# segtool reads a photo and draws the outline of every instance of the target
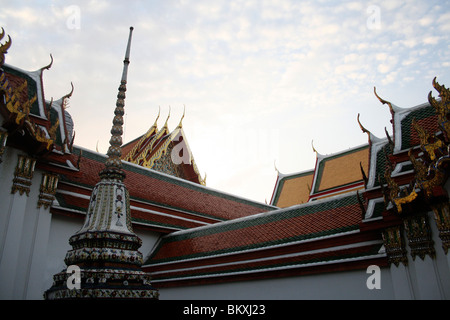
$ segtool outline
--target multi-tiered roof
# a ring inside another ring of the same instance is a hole
[[[315,169],[289,175],[279,174],[272,202],[286,207],[208,226],[177,232],[164,236],[145,261],[144,267],[153,277],[156,287],[166,287],[290,276],[359,269],[364,269],[373,264],[380,267],[392,264],[407,263],[405,244],[402,235],[405,231],[413,259],[417,256],[423,259],[427,255],[433,256],[435,251],[431,237],[427,212],[431,210],[435,212],[435,219],[445,253],[449,247],[450,221],[448,194],[443,187],[448,178],[449,150],[449,90],[433,81],[433,85],[439,93],[441,100],[436,100],[430,95],[428,103],[409,109],[400,109],[389,103],[392,118],[394,137],[377,138],[359,123],[363,132],[368,134],[368,144],[328,156],[318,155]]]
[[[205,185],[205,178],[201,177],[191,151],[187,142],[186,135],[182,126],[182,121],[184,117],[184,113],[177,127],[171,132],[168,127],[168,121],[170,116],[170,112],[162,128],[158,129],[157,125],[158,116],[154,123],[146,133],[124,145],[122,148],[122,160],[129,162],[193,182]]]

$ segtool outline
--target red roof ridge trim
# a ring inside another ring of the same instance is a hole
[[[216,189],[199,184],[191,181],[174,176],[158,171],[135,164],[130,162],[124,161],[124,165],[128,165],[136,168],[141,170],[145,170],[177,181],[184,184],[190,185],[196,188],[210,191],[214,193],[218,196],[223,195],[247,202],[256,205],[264,206],[269,208],[278,209],[278,207],[260,202],[253,200],[237,195],[229,193]]]
[[[190,276],[174,278],[162,279],[152,279],[152,283],[171,282],[181,280],[186,280],[206,278],[210,278],[230,276],[246,274],[250,274],[284,270],[304,268],[316,266],[335,264],[353,262],[376,259],[377,258],[385,258],[387,254],[383,253],[377,253],[379,254],[367,255],[363,256],[330,260],[308,263],[301,264],[301,263],[294,264],[283,266],[261,268],[257,269],[253,269],[242,271],[237,271],[225,273],[217,273],[211,274]]]
[[[209,223],[197,220],[195,220],[178,216],[156,211],[155,210],[147,209],[137,206],[130,205],[130,209],[131,209],[142,212],[168,217],[181,220],[192,222],[205,225],[209,225]]]
[[[230,256],[238,254],[243,254],[262,251],[275,249],[303,244],[310,242],[314,242],[320,240],[326,240],[339,237],[360,233],[360,230],[351,230],[338,233],[320,236],[313,238],[303,239],[290,242],[285,242],[280,244],[276,244],[267,246],[240,250],[239,249],[234,251],[199,257],[195,257],[177,260],[158,262],[150,264],[143,265],[143,267],[153,267],[179,263],[182,262],[186,262],[204,260],[213,259],[226,256]],[[153,248],[157,249],[159,242]],[[154,252],[152,251],[147,255],[150,256]],[[198,227],[194,229],[202,228],[203,227]],[[186,231],[188,230],[182,230],[179,232]]]
[[[208,268],[213,267],[219,267],[232,265],[245,264],[256,262],[268,261],[273,260],[292,257],[297,257],[306,255],[315,254],[326,252],[331,252],[343,250],[368,246],[379,244],[383,244],[383,240],[371,240],[358,243],[354,243],[334,246],[318,249],[316,249],[299,252],[283,254],[273,255],[261,258],[250,258],[252,259],[234,261],[222,263],[183,268],[175,269],[170,269],[151,272],[152,275],[185,271],[190,270],[195,270]],[[150,265],[153,267],[161,264]],[[386,256],[385,252],[383,256]]]
[[[174,237],[186,233],[195,232],[203,228],[219,228],[224,225],[229,224],[233,224],[245,221],[254,219],[258,219],[264,216],[269,215],[281,214],[287,211],[295,210],[295,209],[308,207],[311,206],[315,206],[320,204],[329,202],[341,198],[345,198],[353,196],[357,197],[356,196],[356,191],[349,191],[349,192],[325,198],[315,200],[315,201],[308,202],[284,208],[278,208],[278,207],[274,210],[259,213],[247,216],[219,222],[215,224],[184,230],[164,236],[165,237]]]
[[[181,220],[196,223],[196,224],[209,225],[209,223],[202,221],[186,218],[175,215],[172,215],[167,213],[159,212],[155,210],[146,209],[138,206],[131,205],[130,208],[131,209],[142,212],[171,218],[177,220]],[[90,199],[90,195],[79,193],[72,191],[58,189],[56,193],[68,195],[79,198],[88,200]],[[73,210],[75,209],[66,208],[59,205],[57,207],[62,210],[71,209],[69,210]],[[85,212],[77,210],[77,212],[84,213],[86,213]],[[176,230],[182,230],[178,228],[177,228]]]
[[[279,209],[278,207],[253,200],[237,195],[229,193],[200,184],[184,179],[177,177],[152,169],[141,166],[127,161],[123,161],[123,169],[127,172],[127,166],[140,170],[154,174],[156,179],[158,176],[170,179],[179,183],[183,187],[191,187],[195,190],[203,190],[211,192],[213,196],[220,197],[220,198],[227,197],[232,198],[231,201],[241,202],[251,206],[260,206],[268,209],[266,210],[275,209]],[[108,159],[106,155],[77,145],[76,148],[96,155],[105,159]]]
[[[130,197],[130,201],[135,203],[139,203],[145,205],[149,205],[163,209],[189,215],[196,216],[200,218],[205,218],[210,220],[214,220],[218,222],[220,222],[225,221],[215,217],[204,214],[200,214],[192,211],[184,210],[182,208],[178,208],[169,206],[165,206],[161,204],[152,202],[151,201],[147,201],[132,197]]]

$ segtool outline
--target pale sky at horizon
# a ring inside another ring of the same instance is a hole
[[[410,108],[427,101],[428,92],[438,93],[432,88],[432,79],[436,76],[439,83],[450,86],[450,1],[367,1],[223,0],[136,1],[117,2],[96,0],[52,1],[0,1],[0,25],[13,40],[5,62],[25,70],[34,71],[48,64],[52,53],[54,62],[50,70],[44,71],[45,99],[57,99],[71,91],[71,81],[75,87],[68,111],[75,122],[76,145],[106,153],[130,25],[134,27],[127,89],[124,143],[142,135],[154,123],[160,106],[159,128],[163,126],[170,108],[169,129],[175,129],[186,107],[183,127],[201,175],[207,174],[206,186],[261,202],[270,201],[277,174],[274,165],[284,174],[313,169],[316,162],[311,142],[320,154],[331,154],[367,143],[367,135],[362,132],[356,120],[359,112],[362,124],[376,136],[385,138],[385,128],[392,134],[391,116],[387,106],[380,103],[373,93],[374,85],[381,97],[402,108]]]

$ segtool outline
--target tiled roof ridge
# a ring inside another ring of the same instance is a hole
[[[350,191],[344,194],[341,194],[305,203],[300,204],[285,208],[278,208],[274,210],[259,213],[247,216],[224,221],[209,225],[179,231],[163,236],[165,238],[175,237],[183,234],[196,232],[200,230],[205,229],[221,228],[226,225],[240,223],[246,221],[257,219],[268,216],[273,215],[279,215],[290,211],[313,206],[318,206],[324,203],[328,203],[334,201],[340,200],[346,198],[356,197],[357,193],[356,191]]]
[[[39,115],[35,115],[42,117],[42,114],[46,115],[44,111],[46,106],[42,105],[45,103],[44,95],[44,91],[42,77],[43,67],[42,69],[38,69],[34,71],[31,71],[20,68],[16,66],[5,63],[3,66],[4,67],[11,69],[17,72],[21,73],[30,78],[35,82],[37,91],[36,94],[39,98],[38,97],[37,101],[39,108]]]
[[[277,170],[278,173],[277,176],[274,189],[273,190],[270,202],[271,206],[272,204],[273,206],[276,201],[278,203],[281,192],[284,185],[284,182],[291,179],[294,179],[309,175],[314,176],[314,170],[313,168],[311,169],[305,170],[288,174],[283,174],[281,173]]]
[[[143,172],[151,174],[153,178],[159,179],[162,178],[171,180],[174,183],[178,185],[196,190],[207,191],[215,196],[223,198],[227,198],[234,201],[246,204],[251,206],[255,206],[263,208],[267,210],[277,209],[277,207],[240,196],[232,194],[216,189],[174,176],[129,162],[123,160],[123,165],[124,169],[128,170],[129,168],[136,169]],[[107,158],[107,156],[101,153],[76,145],[74,145],[74,152],[76,148],[77,149],[83,150],[83,157],[87,156],[89,153],[93,155],[98,157]]]
[[[344,187],[348,185],[353,185],[359,181],[354,181],[343,185],[335,186],[331,188],[328,188],[324,190],[319,190],[323,173],[324,167],[326,162],[343,157],[347,156],[354,153],[367,149],[369,149],[369,154],[371,146],[367,141],[366,143],[358,145],[342,151],[326,155],[322,155],[321,157],[317,157],[316,164],[314,170],[313,178],[311,188],[310,199],[315,195],[320,194]],[[362,175],[360,180],[363,180]]]
[[[327,240],[339,237],[357,234],[359,234],[361,230],[345,230],[338,233],[322,235],[317,237],[312,238],[308,238],[287,242],[272,244],[268,246],[247,248],[245,249],[238,248],[234,251],[226,252],[215,253],[210,255],[193,257],[185,258],[182,260],[185,262],[195,261],[209,259],[213,259],[225,256],[240,254],[244,254],[251,253],[268,250],[277,249],[285,247],[308,243],[320,240]],[[144,266],[160,266],[165,265],[176,264],[180,262],[179,260],[169,260],[167,261],[157,262],[150,264],[145,264]],[[161,241],[161,237],[153,248],[156,250]],[[153,249],[144,260],[145,262],[153,254]],[[181,232],[187,230],[179,230],[181,231],[176,231],[176,233]],[[325,250],[324,248],[319,250]]]
[[[247,274],[251,274],[286,270],[321,266],[325,265],[347,263],[367,260],[379,258],[384,258],[386,255],[382,253],[373,253],[369,251],[368,253],[362,255],[360,254],[351,254],[343,256],[337,256],[332,259],[325,259],[318,261],[310,261],[293,263],[277,265],[278,264],[270,265],[264,265],[254,268],[248,268],[237,270],[212,272],[210,273],[200,273],[189,275],[182,275],[178,277],[158,278],[152,281],[154,283],[158,283],[167,281],[188,280],[223,277],[227,277]],[[204,269],[202,266],[198,269]],[[154,274],[151,271],[150,274]]]
[[[335,152],[328,154],[322,154],[322,157],[321,157],[319,162],[324,160],[328,160],[331,158],[339,157],[340,156],[344,156],[351,153],[359,151],[370,146],[368,142],[365,143],[361,144],[351,147],[347,149]]]
[[[279,180],[290,179],[296,178],[299,177],[310,174],[314,172],[314,169],[312,168],[310,169],[304,170],[287,174],[280,174],[280,176]]]

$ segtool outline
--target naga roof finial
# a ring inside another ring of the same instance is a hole
[[[314,152],[318,155],[319,154],[317,150],[315,148],[313,143],[313,139],[311,142],[311,144],[313,151]]]
[[[377,93],[376,91],[376,87],[374,85],[374,93],[378,100],[383,104],[387,104],[389,107],[391,114],[394,115],[396,111],[398,111],[401,109],[390,102],[381,98]]]
[[[54,60],[52,54],[50,54],[51,61],[50,62],[47,66],[42,67],[40,70],[43,71],[44,69],[48,70],[50,69],[52,65]]]
[[[184,104],[183,116],[182,114],[182,116],[179,123],[178,128],[181,128],[182,126],[182,120],[184,119],[185,115],[185,109],[186,109]]]
[[[159,107],[158,114],[154,122],[154,123],[151,128],[157,128],[157,122],[160,116],[160,105]]]
[[[11,38],[8,34],[8,40],[3,44],[0,43],[0,67],[4,64],[5,60],[5,54],[6,54],[8,49],[10,48],[12,43]],[[0,36],[0,40],[2,40],[5,34],[3,27],[1,29]]]
[[[357,117],[357,121],[360,127],[363,132],[363,133],[367,133],[370,139],[370,133],[371,135],[370,131],[365,128],[361,123],[359,117],[360,119],[360,114],[358,113]]]
[[[165,128],[168,128],[168,121],[170,117],[171,109],[170,105],[169,108],[169,112],[164,125]]]

